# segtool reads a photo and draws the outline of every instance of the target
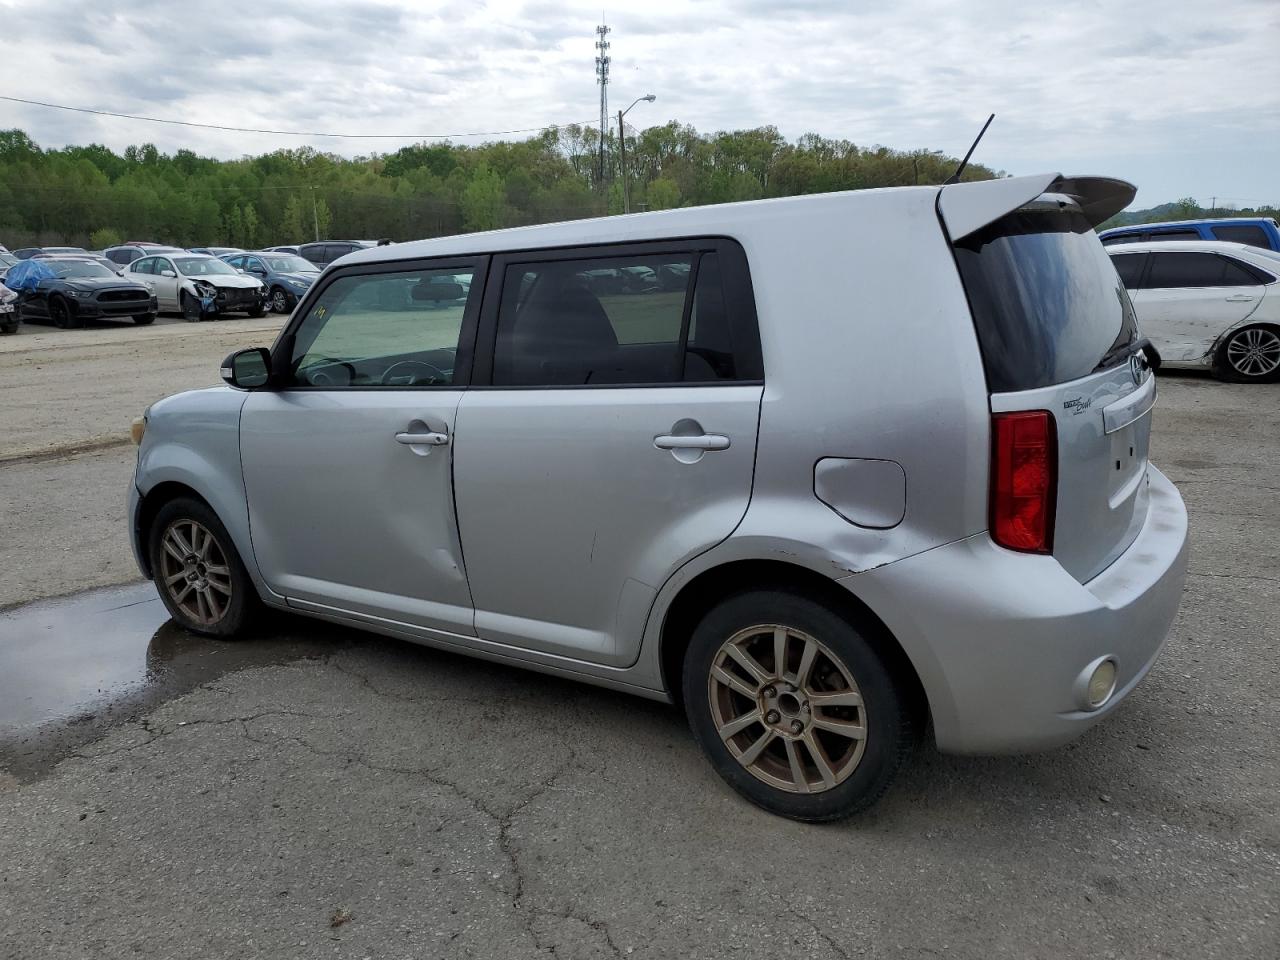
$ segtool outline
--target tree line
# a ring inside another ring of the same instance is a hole
[[[0,131],[0,241],[10,246],[71,244],[99,248],[127,240],[152,240],[186,246],[218,244],[250,248],[328,237],[410,239],[620,213],[623,205],[616,134],[606,138],[603,171],[598,130],[571,124],[526,139],[469,146],[449,142],[412,144],[392,153],[348,158],[306,147],[233,160],[207,158],[185,149],[166,155],[151,144],[131,146],[119,154],[99,144],[44,150],[20,129]],[[935,150],[902,151],[807,134],[791,142],[772,127],[702,134],[690,126],[673,122],[627,134],[625,154],[632,210],[649,210],[849,189],[940,183],[953,173],[959,160]],[[1001,174],[971,163],[962,179],[987,179]]]

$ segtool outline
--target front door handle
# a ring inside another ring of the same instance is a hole
[[[1249,295],[1233,295],[1226,298],[1226,302],[1252,302],[1256,297]]]
[[[660,449],[671,450],[689,450],[716,451],[728,449],[730,445],[730,439],[724,435],[705,434],[697,436],[663,435],[654,438],[654,446]]]
[[[428,446],[440,446],[448,443],[448,434],[439,432],[400,432],[395,434],[395,440],[401,444],[413,446],[423,445]]]

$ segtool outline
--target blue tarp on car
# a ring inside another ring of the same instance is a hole
[[[35,289],[40,281],[48,279],[54,279],[57,275],[49,265],[40,260],[34,259],[22,260],[7,270],[4,280],[4,285],[16,292],[28,292]]]

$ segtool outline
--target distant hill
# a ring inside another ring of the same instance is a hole
[[[1185,198],[1178,201],[1162,204],[1142,210],[1125,210],[1100,225],[1099,229],[1135,224],[1174,220],[1200,219],[1210,217],[1271,217],[1280,220],[1280,210],[1275,206],[1262,206],[1254,208],[1204,208],[1193,198]]]

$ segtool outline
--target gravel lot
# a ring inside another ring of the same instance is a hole
[[[923,747],[892,792],[868,817],[821,829],[774,819],[732,796],[698,754],[677,712],[658,704],[304,621],[279,622],[272,652],[260,656],[166,635],[158,620],[135,627],[154,691],[125,702],[100,701],[54,730],[0,732],[0,864],[0,957],[749,957],[1271,957],[1280,955],[1280,404],[1280,387],[1227,386],[1194,376],[1162,376],[1152,457],[1179,484],[1190,508],[1193,544],[1187,591],[1166,654],[1120,712],[1072,746],[1044,755],[993,760],[949,759]],[[1,606],[136,579],[124,532],[124,497],[133,448],[83,449],[120,436],[145,404],[169,391],[215,382],[217,362],[234,347],[268,342],[279,323],[232,321],[219,325],[40,333],[0,341]],[[0,691],[5,690],[5,643],[42,616],[41,644],[84,643],[107,613],[81,621],[57,604],[0,614]],[[64,602],[143,611],[149,587]]]

